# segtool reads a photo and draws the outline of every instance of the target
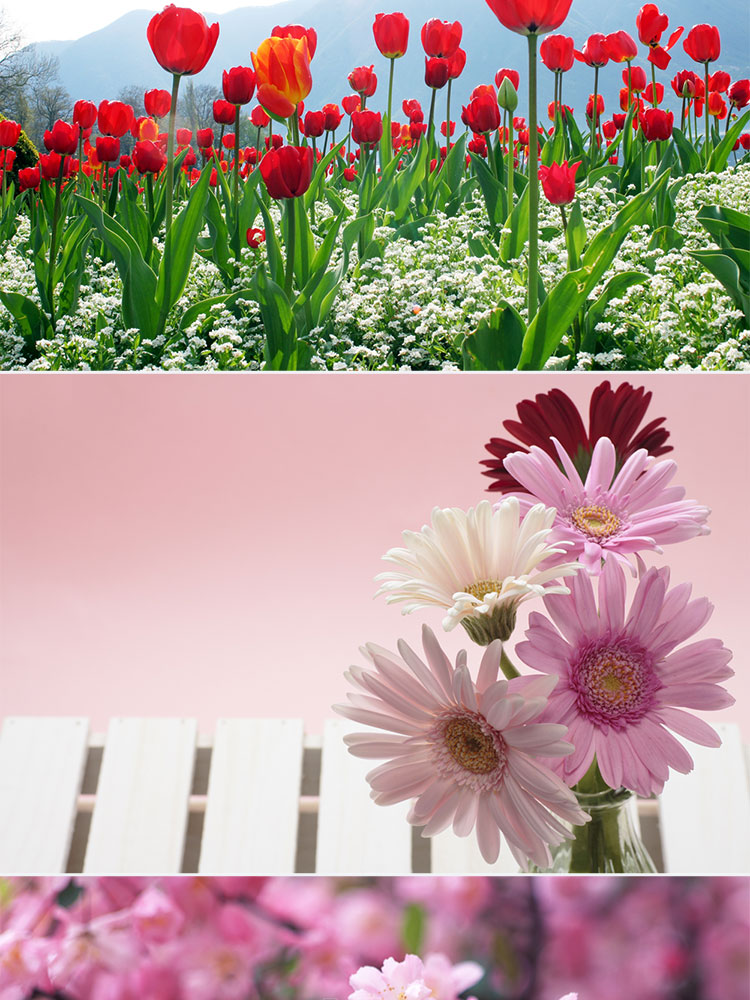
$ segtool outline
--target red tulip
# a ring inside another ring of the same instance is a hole
[[[539,165],[539,175],[545,195],[550,203],[558,205],[570,204],[575,199],[575,176],[580,163],[576,163],[569,167],[565,160],[562,164],[553,163],[551,166]]]
[[[597,94],[596,98],[597,120],[605,110],[605,102],[602,94]],[[594,95],[589,95],[586,107],[586,116],[589,121],[592,119],[594,111]]]
[[[213,130],[209,128],[198,129],[196,133],[196,141],[200,149],[211,149],[213,146],[215,138]]]
[[[636,21],[640,41],[650,48],[648,60],[662,70],[666,69],[671,59],[668,52],[682,35],[684,28],[680,27],[675,30],[670,37],[665,48],[660,45],[661,36],[668,26],[669,20],[666,14],[661,14],[656,4],[647,3],[640,10],[637,16]]]
[[[57,119],[51,131],[45,131],[44,140],[46,148],[52,153],[63,155],[71,155],[76,152],[81,127],[77,124],[72,125]]]
[[[626,86],[620,90],[620,107],[625,112],[629,111],[630,106],[635,106],[639,111],[643,109],[643,101],[637,93],[633,92],[630,93],[630,105],[628,103],[628,90]]]
[[[56,150],[52,150],[47,154],[40,155],[39,162],[42,177],[46,180],[56,180],[60,174],[61,164],[64,163],[63,176],[66,177],[70,175],[74,161],[70,158],[65,159],[66,154],[62,154]],[[51,135],[48,131],[44,136]]]
[[[434,57],[425,57],[425,82],[427,86],[436,89],[440,89],[447,84],[450,74],[450,64],[448,58]]]
[[[577,60],[585,63],[592,68],[596,67],[600,68],[607,64],[610,58],[609,51],[606,42],[606,36],[601,33],[593,33],[587,40],[581,51],[575,50],[574,55]]]
[[[633,60],[637,56],[638,52],[637,44],[630,34],[623,30],[609,34],[605,36],[605,46],[609,54],[611,60],[615,62],[628,62]]]
[[[696,62],[707,64],[718,59],[721,51],[719,31],[717,27],[706,24],[701,24],[692,27],[683,43],[684,51]]]
[[[495,85],[500,88],[504,79],[509,79],[516,91],[519,89],[520,81],[520,77],[517,71],[510,69],[499,69],[495,76]]]
[[[693,71],[689,70],[682,70],[675,76],[671,82],[672,87],[677,96],[684,98],[691,98],[695,97],[697,92],[696,83],[699,79]]]
[[[267,126],[271,119],[264,109],[259,105],[252,109],[250,116],[250,120],[253,125],[258,128],[263,128]]]
[[[312,60],[316,51],[317,45],[317,34],[314,28],[306,28],[300,25],[275,26],[271,33],[271,37],[289,37],[295,39],[305,38],[308,46],[308,61]]]
[[[357,175],[357,170],[352,166],[351,166],[344,169],[343,173],[344,179],[348,182],[352,182]]]
[[[421,30],[421,40],[425,53],[429,57],[447,58],[453,55],[460,45],[463,30],[460,22],[451,22],[432,19],[424,24]]]
[[[574,60],[574,43],[573,38],[559,34],[551,34],[542,41],[539,50],[540,56],[545,66],[553,72],[567,72],[572,67]]]
[[[273,133],[270,139],[270,144],[267,136],[265,139],[265,143],[266,149],[279,149],[283,144],[283,136]]]
[[[157,174],[163,169],[166,164],[166,156],[159,146],[149,140],[141,140],[135,143],[132,156],[133,164],[140,174],[150,173]]]
[[[614,139],[618,130],[614,121],[606,121],[602,123],[602,129],[605,139],[610,140]]]
[[[465,120],[472,132],[477,133],[493,132],[499,127],[501,119],[500,110],[495,96],[485,93],[473,98],[467,107],[463,108]]]
[[[324,117],[324,130],[332,132],[336,130],[341,123],[343,116],[341,111],[338,105],[333,103],[328,103],[323,106],[322,110]]]
[[[167,90],[152,89],[145,92],[144,97],[144,106],[147,114],[155,118],[160,118],[164,117],[169,113],[171,106],[171,96]]]
[[[375,93],[377,85],[377,78],[374,72],[374,65],[369,67],[363,66],[355,68],[348,76],[348,81],[351,88],[359,94],[365,97],[370,97]]]
[[[97,114],[97,108],[93,101],[79,100],[74,103],[73,119],[73,123],[79,124],[82,130],[91,129],[96,122]]]
[[[721,120],[726,118],[728,113],[727,106],[720,93],[714,91],[709,94],[708,109],[709,114]]]
[[[409,29],[409,21],[403,13],[386,14],[380,13],[376,15],[373,30],[376,45],[381,54],[387,58],[400,58],[407,52]]]
[[[660,105],[662,103],[664,95],[664,87],[661,83],[657,83],[656,88],[656,95],[654,96],[652,83],[649,83],[643,93],[644,101],[654,106]]]
[[[98,126],[101,133],[112,136],[120,137],[130,130],[134,120],[134,114],[132,106],[119,101],[109,101],[105,100],[100,103],[98,111]]]
[[[186,128],[181,128],[176,131],[177,146],[184,147],[189,146],[192,141],[192,130]]]
[[[714,92],[723,93],[727,91],[731,82],[731,77],[726,71],[717,71],[709,76],[709,91]]]
[[[163,68],[174,75],[193,75],[199,73],[206,65],[213,53],[219,34],[219,26],[216,22],[209,27],[203,15],[187,8],[180,8],[170,4],[160,13],[153,16],[147,28],[147,38],[157,61]]]
[[[358,94],[343,96],[341,103],[344,110],[350,116],[355,111],[361,110],[361,99]]]
[[[305,135],[316,138],[321,136],[325,130],[325,115],[323,111],[308,111],[304,119],[304,129]]]
[[[228,101],[222,99],[218,99],[213,102],[213,114],[214,120],[217,124],[230,125],[234,123],[236,114],[234,105]]]
[[[14,149],[10,148],[2,148],[0,151],[0,170],[7,171],[12,171],[16,158],[16,153]]]
[[[465,50],[459,47],[452,56],[448,58],[448,66],[449,80],[457,79],[461,74],[465,68],[467,56]]]
[[[36,167],[23,168],[18,171],[18,175],[20,190],[22,192],[26,190],[38,190],[41,180],[41,173],[40,169],[37,165]]]
[[[255,88],[255,72],[249,67],[239,66],[224,71],[222,79],[223,92],[225,100],[235,106],[248,104],[252,98]]]
[[[632,93],[641,93],[645,90],[647,83],[646,71],[641,66],[633,66],[628,69],[623,70],[622,76],[623,84],[627,87],[630,83],[630,89]]]
[[[739,140],[741,147],[745,150],[750,149],[750,133],[744,133],[740,136]]]
[[[351,117],[352,123],[351,133],[353,141],[359,144],[373,145],[379,142],[383,133],[381,114],[368,110],[353,112]]]
[[[313,150],[309,147],[283,146],[278,149],[271,149],[262,158],[260,164],[260,172],[270,196],[276,200],[294,198],[303,195],[308,189],[311,181],[313,165]]]
[[[557,101],[557,107],[554,101],[549,103],[548,108],[548,119],[553,122],[556,120],[556,112],[560,113],[563,119],[567,116],[571,118],[573,117],[573,110],[570,106],[564,105]]]
[[[483,135],[475,135],[468,144],[468,150],[486,159],[488,155],[488,150],[486,140]]]
[[[257,249],[266,239],[266,233],[264,228],[256,228],[250,227],[246,233],[246,238],[248,245],[252,248]]]
[[[513,31],[523,34],[545,34],[555,30],[561,25],[567,16],[573,0],[486,0],[489,6],[503,25]]]
[[[9,148],[15,146],[19,139],[21,132],[21,125],[9,119],[4,119],[0,121],[0,147],[4,147]]]
[[[117,137],[107,135],[96,138],[96,155],[100,162],[105,163],[113,162],[119,159],[120,153],[120,139]]]
[[[411,122],[422,122],[424,119],[424,115],[423,110],[419,101],[415,99],[408,100],[404,100],[402,104],[403,113],[409,118]]]
[[[672,136],[673,128],[673,112],[666,112],[659,108],[651,107],[642,112],[639,116],[639,120],[645,137],[649,142],[654,141],[662,141],[668,139]]]
[[[731,104],[739,110],[747,106],[750,102],[750,80],[746,79],[736,81],[729,89],[728,96]]]

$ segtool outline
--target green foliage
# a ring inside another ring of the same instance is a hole
[[[11,171],[11,175],[17,177],[18,170],[34,166],[37,162],[39,158],[39,153],[35,145],[22,129],[19,139],[14,147],[16,154],[16,158],[13,171]],[[4,116],[0,113],[0,120],[4,120]]]

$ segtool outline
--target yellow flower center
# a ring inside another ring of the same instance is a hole
[[[621,523],[620,518],[609,509],[599,504],[589,504],[575,509],[570,516],[573,523],[578,529],[589,537],[597,540],[609,538],[619,530]]]
[[[469,594],[482,601],[486,594],[493,593],[501,593],[503,585],[501,581],[495,580],[481,580],[469,585],[464,588],[464,592]]]
[[[445,726],[444,735],[445,744],[454,760],[463,768],[475,774],[488,774],[495,770],[500,762],[491,736],[483,731],[478,722],[466,717],[450,719]]]

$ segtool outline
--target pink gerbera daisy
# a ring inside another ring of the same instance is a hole
[[[644,796],[660,793],[672,767],[683,774],[692,770],[693,760],[668,729],[703,746],[720,746],[720,739],[711,727],[682,708],[721,709],[735,701],[718,683],[732,676],[731,653],[719,639],[705,639],[677,648],[706,624],[714,608],[706,598],[690,600],[691,586],[685,583],[669,590],[669,570],[652,568],[641,577],[626,618],[626,580],[621,566],[609,559],[598,581],[598,611],[591,579],[583,572],[570,583],[571,594],[545,597],[545,606],[551,620],[536,612],[530,616],[527,640],[516,647],[516,653],[528,666],[560,678],[541,717],[565,723],[576,751],[562,762],[552,764],[569,786],[582,779],[595,757],[603,778],[613,788],[624,786]]]
[[[617,458],[615,448],[608,437],[598,439],[593,451],[590,467],[584,483],[573,462],[556,439],[552,439],[559,458],[559,464],[538,447],[532,446],[530,453],[519,452],[505,457],[505,467],[532,496],[557,510],[553,536],[556,541],[573,543],[565,558],[577,558],[593,575],[600,572],[603,559],[610,555],[625,562],[631,554],[644,550],[661,551],[660,545],[682,541],[709,531],[705,524],[710,510],[691,500],[685,500],[684,488],[668,485],[678,468],[672,460],[653,461],[644,448],[634,452],[615,476]],[[528,506],[532,501],[521,498],[522,504]]]
[[[366,775],[375,801],[383,806],[414,798],[408,820],[429,837],[452,825],[457,836],[468,836],[475,827],[482,856],[491,864],[498,858],[502,831],[516,860],[525,867],[529,858],[543,868],[551,863],[548,845],[557,845],[572,835],[551,813],[579,826],[588,820],[563,782],[536,758],[565,756],[573,749],[564,739],[565,726],[536,721],[556,680],[553,676],[497,680],[502,644],[496,639],[485,649],[476,683],[471,678],[463,651],[453,667],[431,630],[423,627],[424,662],[401,640],[398,655],[368,643],[364,650],[374,669],[352,666],[345,676],[359,691],[348,696],[351,704],[335,706],[335,710],[350,719],[386,731],[378,734],[356,733],[345,738],[353,755],[387,761]]]

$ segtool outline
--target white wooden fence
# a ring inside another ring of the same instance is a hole
[[[105,737],[90,736],[87,718],[7,717],[0,735],[0,873],[46,874],[63,872],[108,873],[264,873],[316,872],[329,874],[506,873],[517,870],[506,848],[492,868],[482,861],[473,837],[459,840],[449,831],[427,842],[405,822],[407,806],[379,807],[370,800],[364,774],[373,764],[350,756],[341,739],[352,723],[331,719],[321,739],[305,737],[301,720],[219,719],[213,740],[200,739],[194,719],[113,718]],[[718,751],[689,746],[697,767],[690,776],[673,775],[659,801],[640,801],[638,809],[644,840],[661,869],[673,873],[750,873],[750,760],[735,725],[718,725],[724,743]]]

